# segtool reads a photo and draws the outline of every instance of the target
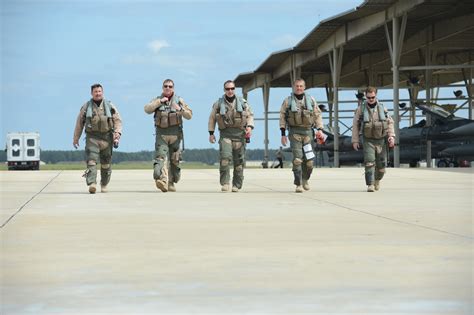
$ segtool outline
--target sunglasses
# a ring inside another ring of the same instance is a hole
[[[226,91],[233,90],[235,90],[235,87],[228,87],[230,88],[225,88]]]
[[[375,95],[374,97],[367,97],[367,99],[375,99]]]
[[[163,85],[163,88],[173,88],[173,85]]]

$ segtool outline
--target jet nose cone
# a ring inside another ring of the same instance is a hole
[[[448,133],[455,136],[470,136],[474,137],[474,122],[472,122],[456,128],[450,130]]]

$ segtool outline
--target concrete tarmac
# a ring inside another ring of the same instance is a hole
[[[176,193],[161,193],[155,188],[151,170],[114,170],[108,193],[88,194],[80,171],[0,172],[1,186],[0,230],[1,252],[1,314],[349,314],[473,314],[473,170],[389,169],[379,192],[366,193],[362,168],[315,169],[310,192],[294,193],[291,169],[246,169],[243,190],[237,193],[220,193],[217,170],[184,170]]]

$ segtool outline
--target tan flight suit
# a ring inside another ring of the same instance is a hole
[[[241,189],[243,184],[243,170],[245,162],[245,156],[246,144],[245,131],[246,127],[254,128],[254,116],[250,105],[242,97],[236,96],[232,102],[227,101],[225,94],[220,99],[213,104],[209,118],[208,127],[209,134],[214,134],[216,122],[219,130],[220,178],[220,183],[222,186],[230,184],[230,162],[233,162],[233,171],[232,186]]]
[[[122,120],[116,106],[109,102],[110,106],[111,116],[110,120],[106,115],[104,102],[108,102],[104,98],[98,107],[91,99],[82,106],[76,120],[76,124],[73,139],[73,143],[78,143],[82,133],[85,127],[86,139],[86,143],[85,150],[87,163],[86,178],[87,185],[96,184],[97,180],[97,164],[100,159],[101,166],[101,185],[106,186],[110,180],[112,169],[111,171],[112,150],[114,138],[119,137],[122,133]],[[89,102],[92,106],[93,117],[89,120],[86,115]]]
[[[308,160],[303,151],[303,146],[311,142],[313,138],[313,128],[323,129],[322,115],[317,103],[313,97],[306,93],[302,99],[298,100],[292,92],[290,97],[285,98],[280,110],[280,128],[283,134],[285,129],[289,129],[288,135],[293,156],[292,166],[292,170],[294,174],[294,184],[297,186],[303,185],[303,181],[308,181],[312,173],[313,167],[313,159]],[[297,105],[292,111],[291,104]]]
[[[363,146],[365,170],[365,177],[366,185],[374,185],[375,180],[379,181],[384,177],[387,158],[386,141],[388,137],[395,137],[394,130],[393,121],[388,112],[382,104],[378,102],[374,109],[370,108],[365,101],[356,110],[353,118],[352,137],[352,143],[360,143],[360,134],[363,133]],[[364,119],[364,110],[366,114]]]
[[[180,144],[183,137],[183,125],[182,118],[189,120],[192,118],[192,110],[184,101],[181,97],[174,95],[165,103],[161,103],[162,95],[153,99],[144,106],[144,111],[148,114],[154,114],[155,128],[156,135],[155,140],[155,148],[154,171],[153,176],[155,180],[163,181],[165,186],[161,191],[167,191],[166,186],[176,184],[180,179],[180,169],[179,165],[181,158]],[[179,111],[172,108],[173,104],[178,105]]]

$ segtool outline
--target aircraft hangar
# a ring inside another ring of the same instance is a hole
[[[354,107],[346,110],[348,103],[357,103],[357,99],[350,101],[339,101],[339,91],[344,90],[360,90],[369,85],[382,89],[393,89],[393,98],[383,101],[391,111],[395,124],[396,141],[393,156],[393,166],[400,167],[400,119],[407,119],[412,126],[416,121],[418,103],[430,104],[441,101],[451,101],[457,104],[451,112],[465,111],[469,120],[473,119],[474,2],[466,0],[367,0],[357,7],[322,21],[294,47],[273,53],[253,71],[241,73],[235,79],[236,86],[241,87],[245,98],[251,91],[261,88],[263,97],[265,134],[265,161],[268,161],[268,123],[270,111],[269,98],[271,88],[291,87],[294,79],[300,77],[305,80],[307,88],[323,88],[327,94],[327,102],[318,102],[328,104],[325,120],[334,132],[334,166],[339,168],[339,153],[340,113],[353,113]],[[455,89],[458,95],[451,97],[439,97],[439,91],[444,88]],[[431,140],[426,140],[426,165],[431,168]],[[400,89],[408,89],[409,100],[400,100]],[[432,122],[427,114],[427,126]]]

